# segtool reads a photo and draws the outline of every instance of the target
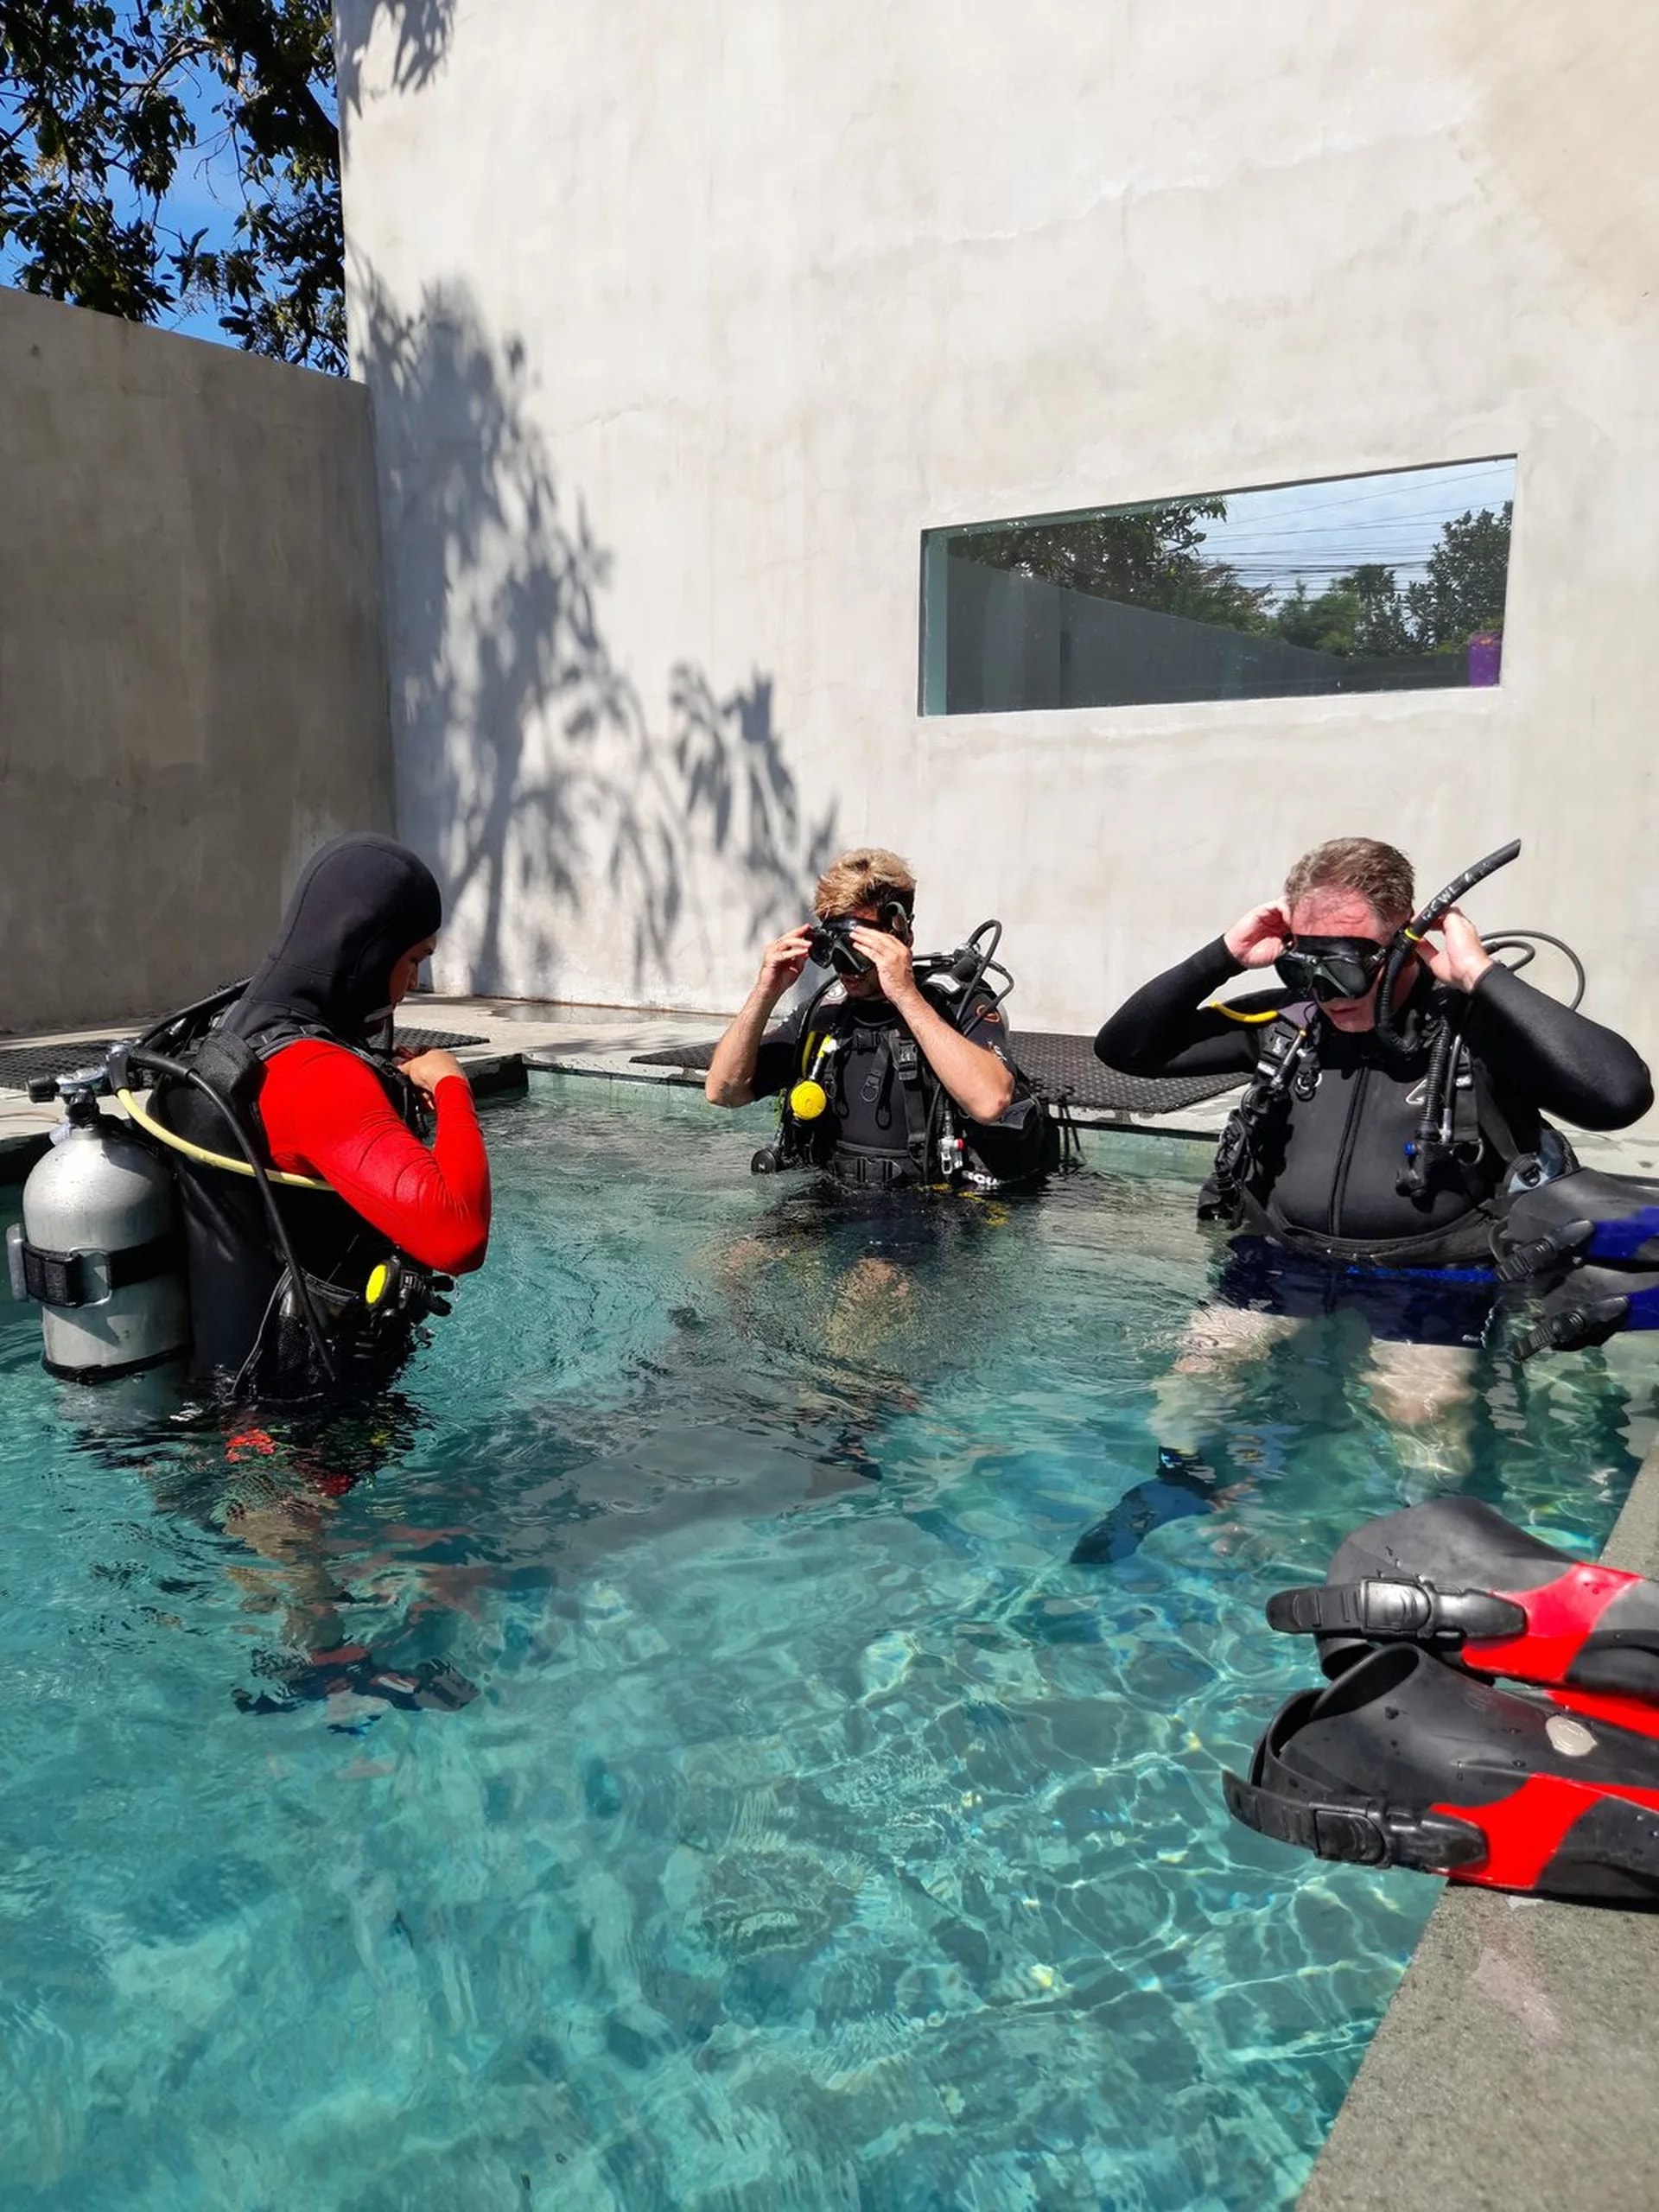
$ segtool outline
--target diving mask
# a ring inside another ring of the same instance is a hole
[[[836,975],[849,979],[871,972],[874,963],[857,948],[852,938],[853,929],[861,926],[876,927],[876,923],[862,923],[855,918],[835,917],[818,923],[812,931],[810,944],[810,958],[818,965],[831,969]]]
[[[853,940],[853,932],[861,926],[881,931],[908,945],[912,942],[910,911],[903,901],[892,897],[880,906],[877,918],[857,912],[820,919],[811,930],[808,957],[819,966],[828,967],[842,978],[852,979],[872,972],[875,963],[861,952]]]
[[[1389,946],[1367,938],[1303,936],[1294,938],[1275,963],[1294,991],[1304,991],[1319,1003],[1361,999],[1376,981],[1388,956]]]

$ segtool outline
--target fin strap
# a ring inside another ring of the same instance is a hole
[[[1419,1871],[1439,1872],[1480,1863],[1487,1855],[1487,1839],[1474,1823],[1432,1813],[1417,1814],[1381,1804],[1313,1802],[1294,1800],[1228,1773],[1224,1775],[1224,1794],[1229,1812],[1243,1824],[1274,1840],[1300,1847],[1324,1859],[1379,1867],[1398,1866]]]

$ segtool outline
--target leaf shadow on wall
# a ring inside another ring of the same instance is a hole
[[[337,0],[335,13],[336,81],[342,110],[359,106],[361,64],[383,22],[389,26],[393,41],[388,87],[400,93],[420,90],[432,80],[447,54],[453,31],[457,0]]]
[[[674,666],[665,724],[659,730],[606,640],[599,609],[616,566],[582,505],[564,492],[526,406],[529,374],[524,346],[489,339],[463,287],[429,290],[414,315],[401,315],[372,281],[359,283],[359,365],[373,393],[390,578],[391,657],[400,744],[400,810],[407,832],[439,868],[451,921],[451,969],[477,992],[556,995],[562,939],[576,918],[607,933],[610,958],[636,997],[709,977],[740,925],[750,950],[802,915],[811,883],[836,849],[836,806],[810,824],[773,717],[771,677],[722,687],[689,659]]]

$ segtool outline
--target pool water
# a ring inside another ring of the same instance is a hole
[[[718,1117],[687,1094],[552,1077],[488,1121],[499,1198],[493,1257],[385,1405],[336,1432],[181,1427],[154,1380],[80,1391],[43,1376],[33,1312],[0,1303],[0,2197],[11,2208],[679,2212],[1274,2207],[1293,2202],[1438,1890],[1423,1878],[1319,1866],[1229,1824],[1217,1784],[1310,1662],[1260,1620],[1268,1591],[1313,1574],[1354,1522],[1458,1483],[1580,1550],[1604,1540],[1645,1439],[1602,1357],[1487,1368],[1471,1466],[1458,1477],[1400,1447],[1359,1385],[1360,1351],[1333,1321],[1238,1378],[1217,1466],[1222,1503],[1160,1528],[1116,1565],[1072,1568],[1074,1539],[1155,1465],[1152,1387],[1207,1278],[1191,1186],[1147,1141],[1034,1203],[945,1202],[918,1220],[825,1217],[799,1182],[746,1173],[765,1113]],[[453,1708],[406,1709],[358,1688],[317,1697],[304,1658],[349,1643],[410,1679],[441,1664]]]

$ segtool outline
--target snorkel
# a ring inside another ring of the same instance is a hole
[[[1384,964],[1376,1007],[1375,1031],[1386,1051],[1402,1052],[1406,1043],[1395,1018],[1395,994],[1398,980],[1422,939],[1473,886],[1513,861],[1522,850],[1517,838],[1484,857],[1443,887],[1395,936]],[[1451,1105],[1458,1040],[1448,1024],[1436,1025],[1423,1091],[1423,1110],[1414,1140],[1407,1143],[1405,1165],[1395,1184],[1402,1195],[1419,1198],[1427,1192],[1437,1162],[1452,1150]]]
[[[1404,1051],[1407,1042],[1396,1020],[1395,995],[1399,978],[1424,937],[1471,887],[1518,857],[1522,845],[1516,838],[1491,853],[1448,882],[1396,934],[1389,949],[1379,986],[1375,1014],[1375,1033],[1386,1050]]]

